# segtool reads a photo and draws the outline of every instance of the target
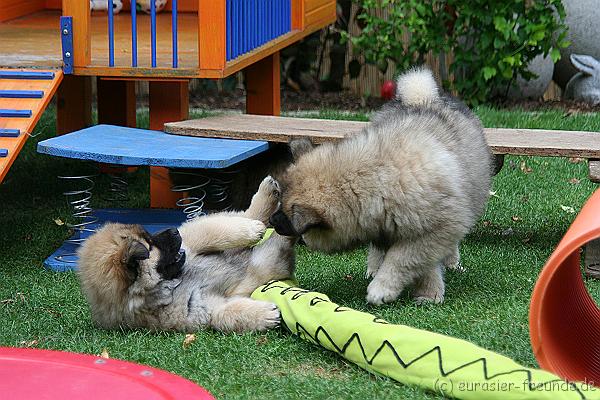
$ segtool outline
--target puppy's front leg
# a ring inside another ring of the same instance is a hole
[[[210,326],[215,329],[224,332],[234,332],[238,333],[258,331],[262,332],[280,325],[280,312],[274,304],[243,297],[234,297],[232,298],[222,298],[222,303],[216,304],[211,316],[210,322]]]
[[[268,175],[261,183],[258,190],[252,198],[250,206],[242,215],[248,218],[255,219],[267,224],[270,217],[278,208],[280,196],[280,189],[279,184],[275,179]]]
[[[197,253],[203,253],[227,250],[227,249],[248,247],[256,243],[261,239],[265,232],[266,228],[265,224],[260,221],[239,216],[235,216],[226,214],[215,214],[197,218],[183,224],[179,229],[185,247],[190,251]]]

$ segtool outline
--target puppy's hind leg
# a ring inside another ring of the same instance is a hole
[[[298,238],[282,236],[274,232],[270,238],[252,250],[249,265],[244,279],[238,286],[233,293],[234,295],[249,296],[256,288],[273,280],[282,280],[294,278],[295,262],[295,252],[294,245]]]
[[[259,331],[260,332],[279,326],[281,318],[279,310],[274,304],[243,297],[234,297],[230,298],[222,298],[222,302],[217,303],[211,314],[210,322],[210,326],[215,329],[226,333],[233,332],[239,333]]]
[[[277,209],[280,197],[280,188],[278,182],[270,176],[266,176],[261,183],[258,190],[252,198],[250,206],[242,215],[248,218],[258,220],[267,225],[270,217]]]

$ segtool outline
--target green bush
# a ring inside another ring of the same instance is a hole
[[[566,38],[566,28],[563,23],[565,12],[560,0],[357,0],[360,7],[356,21],[362,29],[360,34],[349,38],[354,46],[364,57],[366,62],[376,65],[384,73],[389,61],[394,61],[400,71],[413,65],[422,63],[426,54],[431,51],[435,54],[452,51],[455,60],[448,69],[455,78],[452,83],[444,82],[451,89],[456,90],[464,99],[473,104],[489,101],[494,97],[505,95],[519,74],[526,80],[536,77],[527,68],[530,61],[538,55],[550,56],[555,63],[560,57],[559,49],[568,45]],[[377,15],[382,8],[388,8],[389,14],[384,18]],[[408,41],[402,36],[405,31],[408,35]]]

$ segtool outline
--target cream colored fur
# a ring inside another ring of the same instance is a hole
[[[251,248],[264,234],[265,224],[278,205],[279,189],[275,181],[268,176],[261,184],[248,209],[244,212],[226,212],[197,218],[181,226],[180,233],[187,257],[180,276],[173,279],[164,279],[156,268],[162,256],[156,246],[150,246],[147,233],[138,225],[107,224],[84,242],[79,251],[79,277],[82,290],[89,304],[94,322],[103,328],[130,327],[142,327],[159,330],[193,331],[206,327],[228,332],[262,331],[277,326],[280,320],[279,310],[272,304],[247,298],[253,290],[273,279],[286,279],[293,276],[295,239],[274,235],[261,245]],[[139,242],[149,251],[149,258],[139,261],[136,275],[126,268],[132,254],[140,251]]]
[[[310,248],[327,252],[342,251],[368,244],[367,275],[373,278],[367,289],[367,302],[375,304],[394,301],[407,288],[413,287],[412,295],[417,302],[443,302],[444,296],[443,266],[454,268],[459,266],[458,245],[483,212],[489,194],[491,175],[491,155],[479,120],[459,101],[441,93],[430,71],[422,69],[410,71],[398,78],[398,101],[390,103],[377,113],[363,132],[336,143],[324,144],[299,156],[280,181],[282,191],[281,210]]]

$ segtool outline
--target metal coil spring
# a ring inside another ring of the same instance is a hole
[[[57,178],[77,184],[81,182],[81,186],[75,189],[63,192],[71,210],[71,221],[66,221],[65,225],[76,233],[69,239],[65,242],[79,246],[85,239],[84,232],[93,232],[96,230],[90,227],[99,220],[93,213],[93,209],[91,206],[91,201],[95,184],[93,178],[98,175],[82,175],[78,176],[60,176]],[[61,257],[60,261],[68,263],[76,263],[76,253],[65,254]]]
[[[125,202],[129,200],[129,190],[128,192],[129,184],[125,178],[125,174],[121,173],[112,173],[108,173],[110,181],[108,191],[107,189],[108,194],[105,200],[110,201],[121,202]]]
[[[231,192],[231,184],[236,176],[241,170],[224,170],[211,172],[209,175],[210,182],[206,188],[207,195],[206,204],[211,210],[220,211],[226,211],[232,209]]]
[[[204,201],[207,195],[205,188],[210,182],[210,179],[205,176],[198,173],[171,169],[170,172],[171,177],[176,181],[184,181],[184,183],[174,185],[170,188],[172,192],[181,193],[185,196],[176,202],[177,207],[182,208],[187,220],[190,220],[205,214],[204,209]]]

